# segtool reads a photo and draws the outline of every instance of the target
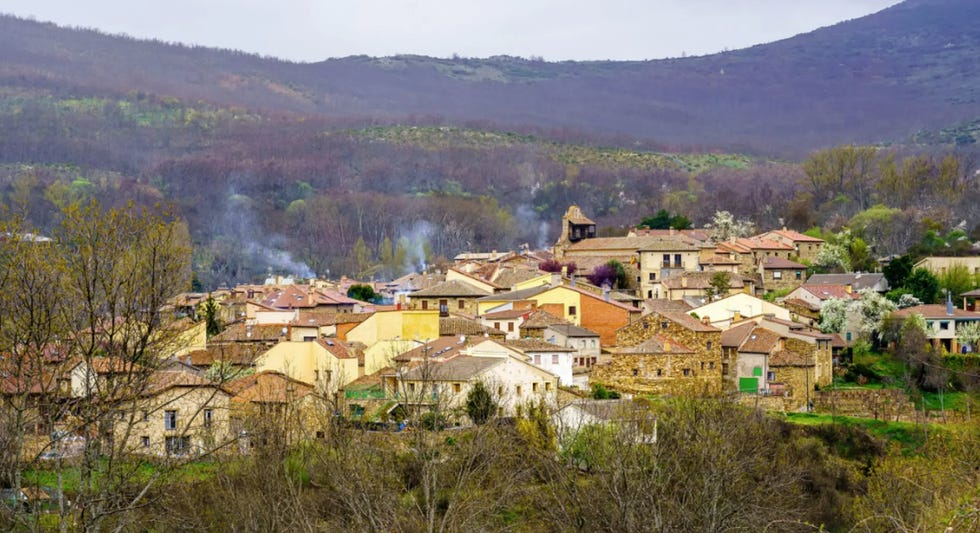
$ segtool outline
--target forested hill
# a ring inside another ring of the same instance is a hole
[[[122,95],[135,90],[217,105],[292,112],[396,119],[415,114],[450,122],[493,123],[499,128],[534,127],[621,134],[669,143],[739,147],[767,153],[799,155],[814,147],[847,142],[903,141],[921,130],[934,130],[980,117],[980,24],[980,3],[973,0],[910,0],[879,13],[767,45],[703,57],[637,62],[541,62],[508,57],[481,59],[437,59],[414,56],[382,58],[352,57],[311,64],[297,64],[233,52],[134,40],[0,16],[0,83],[6,90],[49,91],[54,94]]]

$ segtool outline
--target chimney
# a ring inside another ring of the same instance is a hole
[[[686,273],[683,273],[681,277],[681,284],[682,288],[687,288],[688,284]]]
[[[555,287],[561,284],[561,274],[559,273],[552,273],[551,276],[550,287]]]
[[[740,312],[738,311],[734,311],[732,319],[733,322],[737,322],[742,320],[742,316]]]
[[[950,316],[954,316],[954,308],[951,297],[951,291],[947,290],[946,315]]]
[[[663,351],[666,352],[670,352],[671,350],[671,345],[669,340],[665,338],[663,341]]]
[[[845,286],[845,290],[847,294],[852,294],[853,288],[852,284],[851,283],[847,283]]]
[[[704,316],[702,317],[701,318],[701,323],[704,325],[710,325],[710,320],[709,316]]]
[[[610,300],[610,290],[609,286],[604,284],[602,287],[603,293],[603,297],[604,301],[609,302]]]

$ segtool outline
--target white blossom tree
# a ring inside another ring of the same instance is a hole
[[[849,302],[839,298],[830,298],[824,302],[820,310],[820,321],[819,326],[821,331],[825,333],[841,333],[846,323]]]
[[[746,237],[752,234],[754,230],[754,226],[752,222],[744,219],[738,220],[728,211],[717,211],[713,217],[711,223],[705,225],[705,229],[711,230],[712,238],[716,241],[725,241],[733,238]]]
[[[863,336],[870,337],[881,329],[882,323],[885,316],[897,309],[895,304],[877,292],[871,289],[862,289],[859,293],[860,297],[851,304],[856,306],[855,311],[859,321],[859,328]]]

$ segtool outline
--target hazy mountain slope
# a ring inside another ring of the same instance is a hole
[[[66,29],[5,17],[0,19],[0,84],[11,90],[48,90],[61,93],[124,93],[134,90],[264,109],[395,118],[411,114],[439,116],[452,121],[492,121],[500,125],[527,125],[624,134],[674,143],[749,146],[769,152],[799,153],[815,146],[841,142],[902,140],[917,132],[980,116],[980,59],[975,52],[980,46],[980,3],[973,0],[911,0],[880,13],[771,44],[705,57],[642,62],[580,62],[544,63],[504,57],[479,60],[444,60],[412,56],[385,58],[350,57],[313,64],[295,64],[233,52],[169,45]]]

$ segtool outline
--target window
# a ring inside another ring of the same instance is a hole
[[[515,390],[516,390],[516,394],[517,396],[521,396],[522,394],[522,386],[520,385],[516,385]]]
[[[142,421],[147,422],[149,421],[149,412],[145,410],[143,411],[142,412]]]
[[[494,322],[493,328],[500,330],[501,328],[500,322]]]
[[[774,371],[771,371],[767,372],[767,380],[771,382],[775,381],[776,379],[776,375]]]
[[[576,306],[569,306],[568,311],[568,312],[570,316],[574,316],[577,314],[577,310]]]
[[[409,383],[408,385],[409,391],[414,393],[415,391],[415,383]]]
[[[533,358],[534,360],[534,364],[537,365],[541,365],[541,354],[535,354]]]
[[[652,272],[650,272],[649,275],[649,281],[655,281],[656,279],[656,273]]]
[[[177,455],[186,453],[190,447],[190,438],[186,436],[172,436],[170,437],[166,437],[166,450],[168,454]]]
[[[710,351],[712,348],[712,341],[707,341],[706,344],[706,349]]]
[[[539,383],[536,382],[532,383],[532,392],[538,392],[538,384]]]
[[[428,310],[428,302],[427,300],[423,300],[421,303],[421,309],[424,310]]]
[[[670,323],[666,321],[662,321],[661,324],[661,328],[664,330],[668,329],[669,324]]]
[[[728,363],[722,363],[722,375],[726,375],[727,376],[729,372],[729,367]]]
[[[314,373],[314,380],[315,382],[319,382],[320,378],[319,370],[315,368]]]
[[[845,336],[847,342],[851,342],[852,340],[852,332],[846,332]]]
[[[508,322],[507,327],[507,331],[509,332],[513,332],[514,330],[514,323],[512,322]]]
[[[458,299],[458,309],[463,310],[465,309],[465,300],[460,299],[459,301]]]
[[[656,372],[657,377],[661,377],[663,373],[663,370],[660,368],[658,368]]]
[[[653,291],[648,289],[647,296],[648,299],[652,299],[653,297]]]
[[[715,367],[715,363],[713,362],[709,362],[709,370],[713,370]]]
[[[559,355],[557,354],[552,354],[551,363],[553,365],[558,365],[559,363]]]
[[[503,386],[498,386],[497,392],[498,398],[503,396],[504,390]]]
[[[772,276],[772,278],[778,280],[778,279],[782,279],[782,271],[780,271],[776,270],[778,271],[773,271]]]
[[[633,376],[637,376],[639,375],[639,371],[637,368],[633,368],[632,370],[632,374]]]
[[[670,254],[663,254],[663,265],[665,268],[669,268],[670,264]]]
[[[796,280],[801,280],[802,278],[802,271],[798,270],[795,272],[795,276]]]
[[[177,410],[165,410],[165,430],[176,430],[177,426]]]
[[[679,269],[682,265],[682,258],[681,254],[674,254],[674,267]]]
[[[459,383],[453,383],[453,392],[456,393],[460,393],[461,391],[461,384]]]
[[[204,409],[203,414],[204,418],[203,420],[205,429],[212,427],[213,422],[214,418],[213,413],[213,409]]]
[[[691,372],[689,368],[684,368],[683,371],[683,375],[686,376],[690,376],[690,374]]]
[[[940,321],[939,325],[939,329],[942,330],[948,330],[949,328],[949,322],[947,321]]]
[[[150,444],[150,440],[149,436],[141,436],[140,440],[142,448],[148,448]]]
[[[705,362],[701,361],[703,362],[700,362],[700,367],[703,371],[705,368]]]

